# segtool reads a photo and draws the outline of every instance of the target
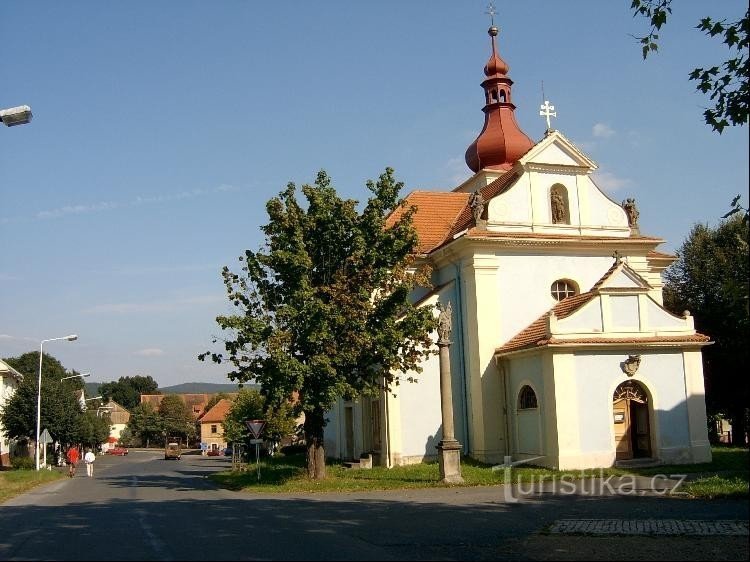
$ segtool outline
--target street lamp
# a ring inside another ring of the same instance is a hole
[[[27,124],[31,121],[33,116],[30,107],[26,105],[0,110],[0,122],[9,127],[18,125]]]
[[[81,374],[77,374],[69,376],[64,377],[60,379],[60,383],[61,382],[64,380],[79,377],[83,378],[88,377],[92,374],[90,373],[83,373]]]
[[[44,343],[54,341],[62,340],[73,341],[77,340],[78,336],[74,334],[63,337],[46,339],[41,341],[40,346],[39,362],[38,381],[37,404],[36,435],[35,445],[36,449],[35,459],[36,471],[39,471],[40,467],[40,453],[39,449],[40,429],[41,397],[41,379],[42,373],[43,347]]]

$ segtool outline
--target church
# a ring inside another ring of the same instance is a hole
[[[507,459],[558,469],[612,467],[616,462],[697,463],[711,460],[707,430],[701,350],[710,339],[696,331],[689,310],[677,316],[663,308],[661,273],[677,258],[657,250],[663,239],[640,232],[634,199],[617,204],[596,186],[591,176],[598,166],[561,133],[548,126],[552,108],[546,101],[540,113],[547,116],[548,129],[543,139],[534,143],[517,125],[509,68],[497,51],[498,28],[489,28],[491,55],[484,69],[484,126],[464,157],[474,175],[450,191],[411,191],[406,204],[417,208],[413,223],[419,236],[419,257],[433,269],[433,287],[413,294],[414,305],[450,307],[451,338],[449,349],[454,429],[462,454],[485,463],[500,463]],[[378,397],[339,402],[327,415],[325,446],[328,456],[390,467],[433,459],[442,436],[439,358],[435,354],[422,364],[423,372],[400,375],[402,382]]]

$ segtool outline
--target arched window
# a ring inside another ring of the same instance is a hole
[[[562,184],[554,184],[550,190],[550,198],[551,218],[553,224],[570,224],[570,218],[568,197],[567,190]]]
[[[498,101],[498,97],[497,90],[492,90],[491,93],[491,101],[492,103],[496,103]]]
[[[528,385],[524,385],[519,392],[517,404],[517,409],[520,410],[534,409],[538,408],[538,404],[537,397],[533,389]]]
[[[550,289],[552,297],[558,302],[568,297],[578,294],[578,287],[573,281],[566,279],[561,279],[553,282]]]
[[[506,94],[504,90],[501,90],[500,93],[500,102],[505,103],[506,101]]]

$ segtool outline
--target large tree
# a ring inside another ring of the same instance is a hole
[[[297,428],[294,412],[295,408],[291,401],[287,401],[278,406],[274,405],[267,406],[265,398],[257,389],[239,389],[223,422],[224,434],[229,443],[243,443],[249,447],[249,440],[253,438],[245,423],[247,420],[260,419],[266,421],[262,437],[276,445],[284,438],[293,434]]]
[[[138,405],[131,410],[127,427],[129,435],[138,439],[142,445],[149,447],[153,440],[161,441],[164,425],[159,412],[155,410],[152,404],[148,403],[144,403]]]
[[[61,381],[62,378],[79,373],[67,371],[57,359],[45,352],[42,364],[41,418],[40,429],[47,429],[54,440],[66,445],[79,441],[79,418],[82,414],[80,404],[75,392],[83,386],[81,378],[74,378]],[[36,434],[36,429],[39,352],[30,352],[17,357],[3,360],[23,374],[24,378],[16,391],[0,413],[0,421],[11,438],[34,441]]]
[[[709,97],[714,106],[705,109],[704,118],[707,124],[720,134],[726,126],[744,125],[748,122],[748,104],[750,104],[750,87],[748,80],[750,73],[750,62],[748,58],[748,48],[750,44],[750,9],[746,9],[744,16],[730,22],[709,17],[702,18],[696,27],[711,37],[719,36],[729,51],[729,58],[722,63],[708,68],[695,68],[689,75],[689,79],[697,82],[696,89]],[[644,17],[649,21],[650,29],[648,33],[637,38],[641,45],[644,60],[650,53],[658,51],[659,32],[672,12],[672,0],[632,0],[631,5],[634,15]]]
[[[394,372],[420,371],[420,361],[431,352],[430,333],[435,323],[431,309],[411,307],[407,298],[416,284],[429,286],[429,272],[413,268],[418,239],[411,223],[414,209],[402,209],[404,203],[399,194],[404,184],[396,181],[392,169],[386,169],[377,182],[366,183],[371,196],[360,213],[356,201],[339,197],[325,172],[320,171],[314,185],[303,185],[301,190],[307,201],[306,207],[299,204],[294,183],[265,205],[270,220],[262,229],[266,237],[266,246],[257,252],[245,251],[240,274],[222,269],[229,300],[238,308],[238,314],[217,317],[218,325],[230,335],[224,341],[226,354],[210,353],[215,362],[229,361],[234,368],[228,375],[233,381],[257,381],[270,404],[281,405],[298,391],[298,406],[304,413],[308,476],[318,479],[325,478],[325,456],[323,437],[325,414],[339,399],[380,392],[394,383]],[[399,218],[386,224],[387,216],[399,209]]]
[[[180,396],[173,394],[168,394],[162,399],[158,410],[167,438],[180,437],[186,441],[196,433],[195,421],[190,409]]]
[[[733,429],[733,442],[743,445],[749,402],[747,366],[749,362],[748,343],[750,339],[750,325],[748,311],[749,276],[748,261],[748,224],[742,215],[736,214],[715,228],[699,224],[694,227],[678,252],[678,259],[665,273],[664,304],[676,314],[688,309],[695,318],[696,328],[716,342],[703,350],[707,406],[710,413],[721,413],[730,416]]]
[[[113,381],[101,384],[99,387],[99,392],[105,400],[112,400],[118,403],[130,411],[140,403],[140,398],[141,394],[159,394],[158,387],[158,383],[150,376],[135,375],[131,376],[120,377],[118,381]]]

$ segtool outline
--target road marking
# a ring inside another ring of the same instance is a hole
[[[166,545],[156,534],[147,520],[147,513],[145,509],[140,508],[136,510],[139,524],[152,549],[156,553],[159,560],[174,560],[167,553]],[[135,476],[131,476],[131,493],[132,499],[136,499],[138,484],[138,478]]]

